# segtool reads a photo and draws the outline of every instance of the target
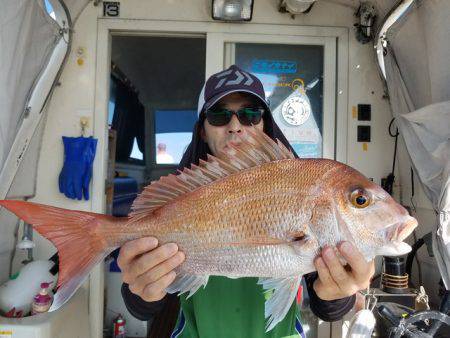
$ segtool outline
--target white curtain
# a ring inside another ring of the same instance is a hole
[[[6,161],[17,134],[27,116],[27,105],[35,87],[48,65],[56,46],[62,37],[59,32],[60,28],[56,22],[47,14],[43,0],[3,0],[1,4],[0,17],[0,174],[6,166]],[[0,182],[0,187],[7,189],[6,197],[23,198],[34,196],[37,165],[42,135],[45,124],[45,108],[39,113],[44,116],[30,138],[29,146],[20,156],[21,162],[12,182]],[[15,242],[14,236],[17,222],[17,218],[3,209],[0,209],[0,272],[0,283],[8,278],[8,270]],[[66,0],[66,4],[58,0],[50,0],[54,6],[60,3],[66,5],[74,22],[89,1],[85,0]],[[38,93],[46,98],[49,93]]]
[[[412,164],[426,194],[430,200],[437,214],[433,245],[436,260],[446,288],[450,290],[450,229],[449,222],[450,200],[449,184],[450,148],[450,46],[447,42],[450,29],[450,1],[446,0],[416,1],[413,9],[387,31],[388,46],[385,62],[388,91],[392,110],[401,134],[405,141]]]
[[[2,3],[2,8],[0,12],[0,171],[3,166],[16,134],[26,113],[25,104],[38,77],[47,63],[51,53],[59,38],[59,27],[47,14],[40,1],[18,0],[9,0]]]

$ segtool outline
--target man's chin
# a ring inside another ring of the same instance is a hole
[[[236,151],[232,148],[227,145],[228,146],[223,147],[220,153],[222,154],[224,153],[228,155],[235,155],[236,153]]]

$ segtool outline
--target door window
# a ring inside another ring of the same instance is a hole
[[[235,56],[235,64],[242,68],[256,75],[263,83],[274,119],[287,138],[294,149],[300,157],[311,157],[315,158],[323,156],[322,146],[323,142],[323,97],[324,47],[320,45],[296,45],[241,43],[234,43]]]

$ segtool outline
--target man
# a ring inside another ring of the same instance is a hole
[[[193,138],[180,164],[180,169],[193,163],[198,164],[199,159],[206,159],[207,154],[219,155],[221,151],[230,151],[229,144],[239,144],[239,134],[243,135],[251,128],[258,128],[274,139],[278,139],[290,148],[289,144],[274,121],[265,98],[263,86],[258,78],[232,65],[229,69],[212,76],[206,82],[199,99],[199,119],[194,128]],[[261,287],[256,284],[257,278],[231,279],[211,276],[205,289],[201,289],[188,300],[184,295],[180,297],[181,309],[176,328],[173,332],[172,337],[281,337],[298,335],[302,332],[297,316],[297,307],[293,304],[286,317],[269,332],[265,334],[264,305],[264,296]],[[176,244],[170,243],[159,246],[156,238],[142,238],[125,244],[121,249],[118,262],[123,274],[123,282],[122,293],[127,307],[133,315],[142,320],[146,320],[159,311],[163,305],[175,299],[173,295],[166,295],[165,289],[172,283],[176,276],[174,269],[184,261],[184,254],[178,250]],[[334,249],[329,247],[323,248],[321,256],[315,259],[316,272],[305,275],[312,311],[323,320],[330,321],[338,320],[354,306],[356,291],[367,287],[374,270],[373,262],[367,263],[359,252],[349,243],[340,243],[337,249],[348,262],[350,267],[343,267],[336,255]]]
[[[170,164],[174,163],[174,159],[173,158],[166,150],[166,144],[161,142],[159,144],[158,142],[157,149],[156,162],[159,164]]]

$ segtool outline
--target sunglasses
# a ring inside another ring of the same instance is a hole
[[[257,107],[252,107],[242,108],[236,111],[234,111],[224,108],[214,108],[206,110],[206,118],[209,123],[214,126],[223,126],[228,124],[231,120],[233,115],[236,115],[238,119],[241,124],[246,126],[255,125],[259,124],[266,109]]]

